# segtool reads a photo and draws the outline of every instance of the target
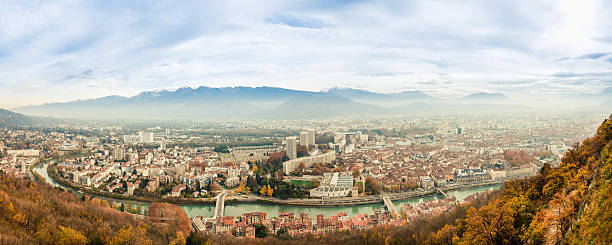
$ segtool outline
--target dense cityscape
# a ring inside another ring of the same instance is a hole
[[[291,236],[349,230],[357,230],[377,226],[397,225],[423,215],[439,214],[464,201],[448,195],[444,191],[498,184],[510,179],[536,175],[544,164],[558,167],[561,156],[577,142],[589,136],[602,114],[580,114],[534,115],[490,115],[416,119],[404,117],[375,119],[283,122],[240,122],[223,124],[204,123],[178,128],[154,126],[144,128],[114,125],[67,125],[45,130],[3,128],[0,135],[1,171],[20,177],[34,179],[32,168],[39,165],[48,165],[49,176],[66,187],[111,200],[124,200],[217,206],[213,217],[192,216],[192,230],[216,233],[229,233],[238,236],[255,237],[255,231],[264,227],[269,235],[285,233]],[[235,217],[222,215],[225,202],[264,202],[278,205],[341,206],[385,202],[386,207],[371,213],[358,214],[351,217],[343,212],[327,217],[314,213],[280,213],[276,218],[260,212],[248,212]],[[397,200],[429,195],[439,197],[419,204],[388,205],[385,199]],[[139,214],[147,211],[131,209],[117,202],[113,206],[119,210]]]

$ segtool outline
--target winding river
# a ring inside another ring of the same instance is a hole
[[[266,212],[269,217],[278,217],[279,213],[283,212],[300,213],[308,213],[311,217],[315,217],[320,213],[327,217],[337,214],[339,212],[345,212],[351,217],[357,214],[370,214],[376,209],[385,209],[382,203],[352,206],[330,207],[316,207],[294,206],[276,205],[253,203],[234,203],[225,205],[225,216],[239,216],[243,213],[250,212]],[[179,205],[190,217],[198,216],[212,217],[215,209],[215,205],[203,205]],[[501,184],[482,187],[478,187],[460,190],[450,191],[446,194],[454,196],[459,200],[463,200],[468,196],[477,193],[489,190],[496,190],[501,188]],[[431,195],[422,197],[393,201],[394,205],[399,208],[408,203],[415,204],[443,197],[435,195]],[[46,182],[56,187],[65,188],[51,178],[47,173],[47,168],[48,164],[42,164],[33,169],[36,173],[45,178]],[[132,206],[140,206],[141,210],[146,210],[148,204],[139,202],[102,198],[104,199],[119,203],[125,203],[129,202]]]

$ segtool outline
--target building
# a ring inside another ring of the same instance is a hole
[[[134,192],[137,186],[135,186],[137,185],[131,182],[130,182],[128,183],[127,184],[127,195],[134,195]]]
[[[154,142],[154,133],[150,132],[145,132],[141,131],[139,132],[140,142]]]
[[[429,189],[433,189],[435,184],[433,179],[429,176],[426,176],[421,178],[421,183],[420,183],[422,188]]]
[[[349,187],[353,186],[353,176],[350,174],[342,174],[335,172],[337,173],[324,173],[325,179],[330,181],[325,181],[330,184],[328,185],[330,186]]]
[[[124,135],[123,139],[124,143],[128,144],[132,143],[136,143],[140,141],[141,138],[137,135]]]
[[[220,234],[223,233],[228,233],[232,231],[234,224],[234,216],[223,216],[225,217],[220,217],[217,221],[215,226],[216,230],[216,233]]]
[[[121,161],[125,160],[126,156],[126,153],[125,149],[119,146],[118,146],[113,149],[112,156],[114,160]]]
[[[486,170],[482,169],[458,169],[455,171],[454,178],[456,183],[477,182],[478,182],[491,179],[489,174]]]
[[[171,196],[174,197],[179,197],[182,191],[186,189],[186,184],[181,184],[172,188]]]
[[[229,168],[228,171],[228,178],[238,177],[240,173],[240,169],[238,168]]]
[[[24,150],[8,150],[7,153],[8,155],[17,156],[32,157],[39,156],[39,150],[30,149],[26,149]]]
[[[325,153],[306,157],[293,159],[285,162],[283,162],[283,170],[285,175],[289,175],[303,162],[307,168],[312,167],[316,163],[328,163],[334,161],[336,158],[336,154],[333,150],[329,152]]]
[[[310,190],[310,197],[319,197],[323,198],[328,197],[326,198],[337,197],[344,197],[349,196],[352,192],[352,187],[348,187],[328,186],[320,186],[318,187]]]
[[[343,133],[338,132],[334,133],[334,143],[337,144],[343,141],[346,141],[346,134],[344,133]]]
[[[224,185],[231,188],[237,186],[240,182],[240,178],[236,176],[234,177],[226,178],[225,181]]]
[[[301,132],[300,133],[300,145],[304,145],[307,146],[311,145],[315,145],[315,135],[314,131],[303,131]]]
[[[159,187],[159,180],[156,178],[152,178],[147,184],[146,188],[148,192],[155,192]]]
[[[297,157],[297,152],[296,137],[292,136],[286,138],[286,143],[287,151],[286,151],[288,159],[296,159]]]

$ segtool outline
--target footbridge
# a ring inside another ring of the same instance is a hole
[[[446,198],[450,197],[441,189],[443,188],[439,188],[436,190]]]
[[[387,209],[394,217],[398,217],[399,215],[399,213],[394,205],[391,200],[389,196],[385,194],[384,193],[381,197]]]

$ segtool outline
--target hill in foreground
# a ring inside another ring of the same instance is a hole
[[[152,204],[152,209],[156,210],[152,216],[137,216],[111,208],[108,202],[97,199],[80,198],[74,194],[57,189],[50,186],[0,173],[0,244],[171,244],[184,244],[189,231],[189,220],[186,214],[177,206],[168,204]],[[154,216],[158,213],[173,213],[172,219],[167,219],[161,224],[158,218]]]

